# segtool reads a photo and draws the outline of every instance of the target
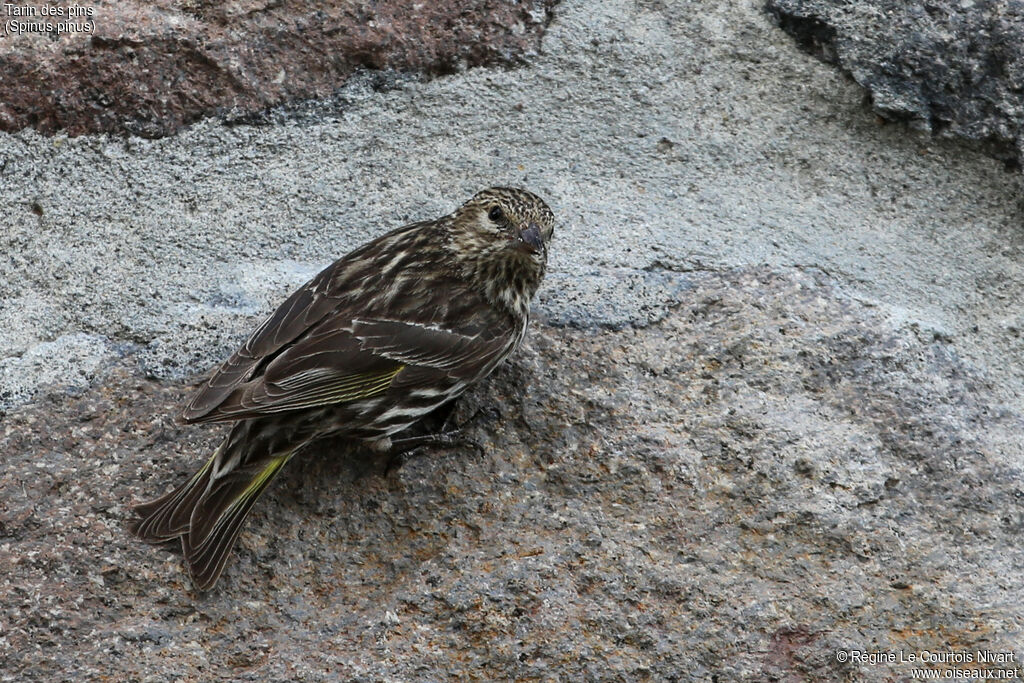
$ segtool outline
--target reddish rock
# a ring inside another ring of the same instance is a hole
[[[66,4],[63,16],[42,16],[43,2],[18,6],[35,8],[37,16],[13,16],[8,5],[0,6],[0,130],[12,132],[30,126],[44,133],[125,132],[152,137],[169,134],[201,117],[218,112],[251,113],[292,99],[327,96],[359,68],[413,70],[435,75],[486,63],[513,63],[536,49],[555,0],[434,0],[427,2],[372,1],[330,2],[313,6],[299,0],[222,2],[158,0],[154,2],[89,2],[93,15],[69,18]],[[65,30],[58,33],[38,32],[43,21]],[[33,22],[24,33],[12,32],[12,22]]]

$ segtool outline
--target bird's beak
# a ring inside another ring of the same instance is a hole
[[[519,229],[520,247],[530,253],[539,253],[543,248],[543,244],[541,232],[539,226],[535,223],[530,222],[526,227]]]

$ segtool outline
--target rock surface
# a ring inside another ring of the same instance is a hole
[[[407,1],[317,3],[315,12],[302,0],[235,2],[192,1],[122,2],[102,1],[58,5],[64,14],[54,17],[41,14],[47,3],[4,4],[0,46],[0,130],[15,131],[29,126],[45,133],[129,133],[150,137],[165,135],[214,112],[229,112],[237,119],[292,99],[330,96],[356,69],[408,70],[434,75],[482,64],[512,64],[535,52],[554,0],[476,1],[441,0],[422,3],[411,13]],[[83,7],[88,13],[71,17],[71,7]]]
[[[870,0],[852,3],[844,0],[767,0],[766,7],[802,47],[843,69],[868,90],[874,110],[888,119],[903,120],[939,135],[956,137],[972,142],[993,155],[1019,167],[1024,160],[1024,4],[999,0],[933,0],[925,3],[896,0]]]
[[[880,657],[970,652],[958,673],[998,666],[976,662],[978,651],[1021,658],[1024,550],[1020,549],[1024,374],[1021,176],[955,142],[880,123],[862,106],[859,86],[795,48],[756,3],[572,2],[561,3],[536,55],[522,69],[478,68],[427,81],[386,74],[393,87],[379,92],[371,75],[354,78],[334,97],[276,109],[250,124],[207,119],[167,139],[0,133],[0,401],[0,680],[435,680],[447,677],[636,680],[905,680],[911,666]],[[288,470],[259,505],[217,592],[191,594],[175,553],[138,544],[123,533],[129,505],[181,481],[216,445],[221,429],[177,427],[171,420],[191,383],[292,289],[346,250],[405,221],[438,216],[490,183],[523,185],[546,197],[559,218],[549,277],[538,297],[529,343],[517,359],[459,405],[468,443],[424,454],[384,477],[382,463],[339,443],[324,443]]]
[[[164,676],[253,680],[528,679],[549,677],[609,680],[875,680],[885,667],[863,672],[835,656],[848,650],[1020,652],[1021,558],[1017,540],[1024,529],[1019,440],[1024,414],[993,399],[989,384],[966,369],[947,344],[894,329],[871,309],[837,292],[821,272],[739,269],[682,276],[689,297],[652,325],[615,331],[535,325],[528,349],[458,408],[467,444],[450,451],[430,450],[383,477],[383,463],[328,442],[300,460],[259,506],[220,585],[202,598],[188,592],[177,555],[144,547],[122,531],[128,501],[186,477],[197,453],[210,452],[224,429],[181,427],[167,419],[187,388],[179,383],[159,384],[119,369],[102,388],[15,411],[4,421],[0,450],[8,455],[0,482],[0,584],[9,621],[0,668],[48,680],[81,680],[102,671],[121,680]],[[72,662],[57,651],[65,643],[86,643]]]

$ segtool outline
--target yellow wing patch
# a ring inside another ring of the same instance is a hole
[[[274,411],[299,409],[338,403],[347,403],[371,397],[385,391],[395,377],[406,365],[398,364],[393,368],[383,372],[361,373],[341,375],[325,372],[308,373],[287,378],[275,384],[284,394],[275,398],[266,409]]]

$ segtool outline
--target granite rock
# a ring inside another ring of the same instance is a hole
[[[882,656],[989,652],[1021,657],[1020,426],[1024,392],[1023,177],[959,142],[881,123],[861,105],[859,85],[796,49],[756,3],[566,0],[525,68],[480,67],[428,80],[394,75],[381,90],[373,73],[350,79],[334,97],[283,105],[249,120],[212,117],[164,138],[0,133],[0,453],[0,680],[436,680],[444,678],[639,680],[902,680],[911,670]],[[218,443],[223,427],[180,427],[171,420],[194,381],[292,290],[333,259],[389,228],[442,215],[483,186],[519,184],[545,197],[559,221],[526,348],[456,408],[465,442],[421,453],[385,476],[384,463],[343,443],[323,443],[293,463],[258,506],[217,592],[192,594],[175,551],[144,546],[125,534],[128,506],[182,481]]]
[[[4,680],[83,680],[102,674],[122,680],[436,680],[440,678],[634,680],[884,680],[909,675],[909,665],[867,666],[842,661],[841,652],[991,651],[1020,656],[1022,533],[1020,409],[999,402],[988,383],[964,365],[947,343],[895,328],[877,311],[842,294],[820,271],[744,269],[679,275],[689,295],[652,325],[615,330],[535,324],[523,353],[463,400],[455,413],[465,441],[451,449],[427,449],[386,475],[382,461],[339,442],[321,443],[296,460],[256,508],[223,579],[209,595],[191,593],[177,553],[145,546],[123,532],[129,504],[180,480],[214,447],[224,428],[181,427],[169,419],[189,385],[148,380],[122,365],[101,385],[73,397],[57,391],[39,405],[14,409],[3,422],[0,447],[7,455],[0,485],[0,606],[7,618],[0,667]],[[980,667],[1018,672],[1006,664]]]
[[[873,110],[887,119],[901,120],[936,134],[964,139],[1010,164],[1019,167],[1024,159],[1024,5],[998,0],[931,0],[927,2],[902,2],[898,0],[874,0],[852,3],[841,0],[767,0],[766,8],[801,47],[838,66],[868,91]]]

